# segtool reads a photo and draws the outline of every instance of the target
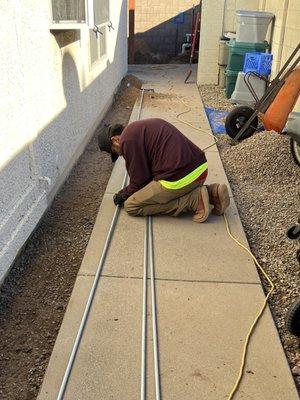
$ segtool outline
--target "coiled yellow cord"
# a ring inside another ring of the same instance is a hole
[[[226,226],[227,232],[232,240],[234,241],[250,255],[254,261],[257,267],[266,279],[270,285],[270,289],[259,312],[253,322],[247,335],[244,346],[243,351],[241,364],[238,377],[233,388],[232,389],[229,395],[228,400],[232,400],[238,388],[242,378],[244,370],[246,360],[247,352],[251,337],[254,331],[256,325],[263,313],[266,307],[268,300],[273,292],[275,287],[272,281],[268,275],[260,264],[256,258],[248,248],[237,240],[231,233],[226,215],[224,214],[224,218]]]
[[[231,391],[227,400],[232,400],[237,391],[243,376],[246,361],[247,353],[251,337],[259,320],[263,313],[267,305],[269,299],[273,292],[275,288],[274,284],[270,278],[251,251],[244,245],[237,240],[231,233],[226,215],[223,215],[226,227],[227,232],[230,237],[234,242],[248,253],[254,261],[257,267],[266,279],[270,286],[270,290],[265,298],[264,302],[253,322],[246,337],[245,343],[244,344],[241,362],[239,373],[235,383]],[[218,140],[213,134],[203,129],[196,127],[188,122],[181,119],[179,117],[191,111],[191,109],[178,95],[177,97],[187,108],[187,110],[176,115],[176,119],[180,122],[185,124],[200,132],[212,136],[216,142],[202,150],[204,151],[213,146],[217,144]]]

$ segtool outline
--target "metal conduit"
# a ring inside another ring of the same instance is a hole
[[[160,400],[161,396],[159,364],[158,336],[157,325],[157,313],[156,302],[155,285],[154,262],[153,234],[152,225],[152,218],[150,215],[146,220],[146,224],[144,248],[143,289],[143,301],[142,324],[142,337],[141,360],[141,400],[146,400],[146,363],[147,341],[147,286],[148,264],[150,264],[150,276],[151,292],[152,314],[153,347],[154,371],[156,400]]]
[[[146,348],[147,326],[147,281],[148,257],[150,260],[151,290],[152,298],[152,311],[153,333],[154,366],[155,374],[156,400],[160,400],[160,391],[159,368],[158,351],[157,328],[156,308],[154,275],[153,254],[152,225],[152,218],[147,216],[146,224],[144,250],[144,266],[143,289],[143,306],[142,329],[142,345],[141,368],[141,400],[146,400]],[[121,208],[118,205],[115,210],[103,250],[101,258],[98,265],[93,283],[75,340],[68,362],[57,398],[57,400],[62,400],[64,396],[77,353],[83,334],[95,295],[101,274],[107,255],[108,251],[115,229]],[[138,113],[137,120],[141,119],[140,118],[144,95],[145,89],[142,89],[141,98]],[[126,171],[122,184],[122,189],[126,186],[128,175]]]
[[[148,263],[148,224],[146,224],[144,243],[144,254],[143,277],[143,296],[142,319],[142,335],[141,358],[141,397],[140,395],[141,400],[146,400],[146,362],[147,340],[147,285]]]
[[[156,301],[155,286],[154,263],[153,235],[152,224],[152,218],[150,215],[147,220],[149,251],[150,271],[151,290],[152,308],[152,318],[153,340],[153,345],[154,367],[155,382],[156,396],[156,400],[160,400],[161,391],[160,386],[159,361],[158,345],[157,322]]]
[[[147,362],[146,358],[147,348],[147,288],[148,266],[148,260],[150,264],[151,299],[152,307],[152,319],[153,341],[153,350],[154,366],[155,384],[156,400],[160,400],[161,396],[159,367],[157,321],[156,303],[155,288],[154,261],[153,240],[152,221],[152,217],[148,216],[146,219],[146,224],[144,244],[144,254],[143,277],[143,295],[142,318],[142,335],[141,358],[141,400],[146,400],[146,372]],[[142,90],[141,100],[137,120],[141,119],[140,118],[145,89]]]
[[[56,400],[63,400],[65,392],[71,372],[81,340],[91,308],[101,274],[106,258],[118,217],[120,213],[120,206],[117,206],[115,210],[114,214],[104,247],[100,261],[98,265],[97,269],[93,283],[86,305],[81,321],[77,334],[67,366],[65,372],[59,392]],[[125,187],[127,179],[127,174],[125,174],[123,181],[122,188]]]

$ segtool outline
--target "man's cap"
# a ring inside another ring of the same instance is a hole
[[[98,138],[98,145],[101,151],[105,151],[111,155],[112,162],[116,161],[118,157],[118,154],[114,153],[111,148],[111,140],[112,136],[120,135],[122,133],[123,129],[123,125],[119,124],[115,124],[113,125],[108,125],[101,129]]]

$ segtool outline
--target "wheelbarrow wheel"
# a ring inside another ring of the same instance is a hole
[[[300,224],[296,224],[289,228],[287,232],[287,237],[292,240],[299,239],[300,237]]]
[[[292,138],[291,137],[290,142],[291,152],[294,160],[297,165],[300,166],[300,145],[297,141]]]
[[[233,140],[244,125],[250,118],[254,112],[252,108],[245,106],[237,107],[230,112],[226,118],[225,123],[225,128],[227,133]],[[258,119],[259,118],[255,117],[251,124],[239,139],[239,140],[243,140],[253,135],[257,128],[258,124]]]
[[[285,323],[285,324],[287,331],[294,335],[299,337],[300,335],[300,298],[298,298],[291,306],[288,311],[286,316]]]

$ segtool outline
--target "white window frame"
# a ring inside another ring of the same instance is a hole
[[[106,61],[108,57],[107,54],[107,41],[105,44],[105,48],[106,52],[98,57],[93,63],[91,60],[91,45],[90,36],[89,38],[89,44],[88,48],[89,52],[89,69],[91,70],[98,67],[105,59]],[[103,23],[99,25],[98,24],[99,29],[104,28],[105,30],[105,40],[107,40],[107,23]],[[97,45],[100,46],[100,43]],[[96,40],[99,41],[99,40],[100,39]],[[99,46],[98,49],[99,51]]]
[[[53,21],[52,2],[53,1],[49,0],[51,2],[50,3],[52,22],[50,25],[50,30],[65,30],[76,29],[78,30],[87,25],[89,29],[94,29],[96,25],[97,26],[99,27],[103,25],[104,24],[98,25],[95,23],[94,2],[98,0],[85,0],[85,12],[86,20],[82,22],[66,21],[59,21],[55,22]]]

